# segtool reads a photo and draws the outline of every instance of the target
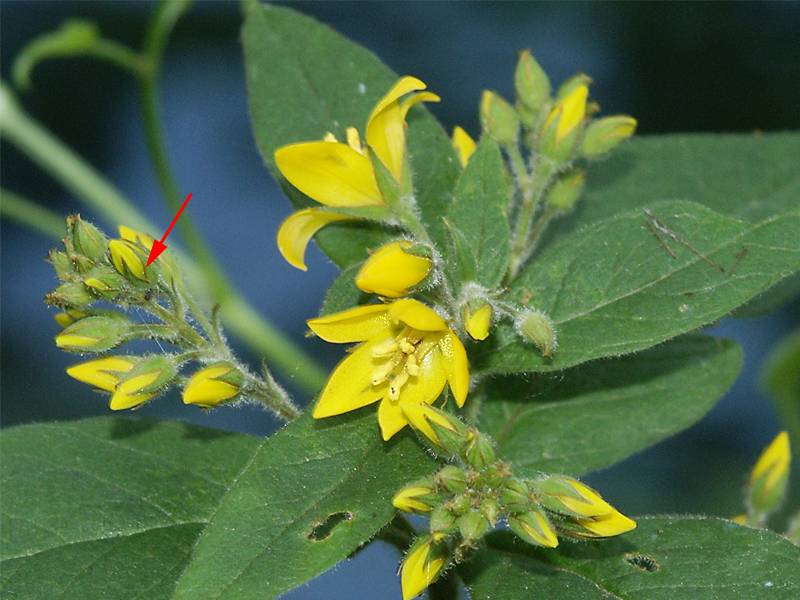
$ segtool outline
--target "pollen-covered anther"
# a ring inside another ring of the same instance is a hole
[[[372,356],[376,358],[388,357],[393,355],[397,352],[399,348],[398,343],[394,339],[390,339],[385,342],[374,347],[371,352]]]
[[[409,374],[407,370],[403,369],[390,383],[389,388],[389,396],[390,400],[395,401],[399,400],[401,388],[408,382]]]

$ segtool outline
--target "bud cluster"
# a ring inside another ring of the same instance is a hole
[[[424,405],[416,416],[408,413],[412,426],[430,442],[436,452],[448,458],[449,462],[431,476],[410,483],[395,494],[393,504],[400,511],[429,516],[429,532],[416,540],[404,561],[402,581],[405,597],[413,597],[434,581],[448,564],[460,562],[470,550],[476,548],[483,537],[503,521],[522,540],[532,545],[549,548],[558,546],[560,537],[583,539],[610,537],[630,531],[637,524],[605,501],[600,494],[582,482],[565,475],[541,475],[533,480],[515,477],[511,465],[499,459],[492,439],[449,413]],[[425,548],[424,564],[419,565],[420,548]]]
[[[149,267],[146,262],[154,240],[147,235],[124,226],[119,227],[120,238],[109,240],[97,227],[75,215],[67,218],[67,233],[63,250],[52,250],[48,258],[60,282],[57,288],[45,297],[46,302],[61,309],[54,319],[63,328],[55,337],[55,344],[64,351],[82,354],[102,354],[134,340],[157,340],[162,350],[159,354],[135,355],[118,354],[101,356],[67,367],[67,372],[71,377],[109,395],[109,406],[113,411],[139,407],[173,386],[183,383],[183,403],[209,408],[247,396],[259,397],[282,396],[283,401],[288,402],[284,392],[271,377],[257,378],[237,364],[216,327],[189,297],[176,264],[168,251]],[[180,377],[181,368],[190,363],[199,364],[188,379]],[[144,321],[137,322],[130,314],[135,311],[136,315],[146,315]],[[98,302],[111,307],[97,307]]]

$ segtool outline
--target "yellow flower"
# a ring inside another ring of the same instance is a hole
[[[464,325],[467,332],[471,338],[477,341],[485,340],[489,334],[492,318],[492,308],[490,304],[483,304],[473,311],[467,308],[464,315]]]
[[[128,372],[135,366],[135,362],[124,356],[111,356],[77,364],[67,368],[65,373],[79,381],[91,385],[98,389],[106,391],[113,392],[119,382],[119,375]]]
[[[588,87],[586,83],[579,83],[562,99],[557,102],[548,115],[542,129],[543,134],[542,151],[548,155],[560,160],[566,159],[571,151],[575,140],[575,134],[582,123],[586,114],[588,95]]]
[[[786,489],[791,458],[790,442],[788,433],[784,431],[779,433],[766,449],[761,454],[752,471],[749,482],[750,493],[749,497],[752,508],[759,512],[770,512],[776,508],[783,499]]]
[[[457,126],[453,129],[452,138],[452,144],[455,149],[462,167],[465,167],[476,148],[476,143],[462,127]]]
[[[417,482],[403,488],[397,492],[393,498],[392,503],[397,509],[406,512],[426,513],[431,511],[434,507],[431,502],[436,497],[434,488],[426,482]]]
[[[119,225],[118,229],[121,239],[140,244],[148,250],[152,247],[154,241],[152,237],[144,233],[123,225]]]
[[[206,408],[210,408],[234,397],[239,393],[242,380],[241,374],[232,364],[225,362],[210,365],[196,372],[185,386],[183,392],[183,403],[192,404]]]
[[[557,535],[545,513],[536,507],[524,513],[515,515],[508,516],[508,523],[512,530],[523,540],[531,544],[551,548],[557,547],[559,543]]]
[[[363,265],[356,276],[355,281],[358,288],[367,293],[372,293],[391,298],[398,298],[407,295],[408,291],[426,278],[432,267],[432,263],[430,259],[404,251],[413,246],[411,241],[398,241],[386,244],[371,255]]]
[[[599,517],[613,513],[615,509],[602,498],[596,491],[579,481],[570,477],[562,475],[553,475],[546,478],[532,483],[541,503],[550,510],[575,517]]]
[[[435,444],[440,445],[441,442],[433,426],[434,425],[438,426],[442,430],[458,434],[459,430],[458,424],[447,413],[438,410],[426,404],[405,404],[402,409],[403,414],[414,429],[422,433]]]
[[[276,165],[285,178],[294,186],[312,199],[328,207],[358,208],[384,206],[385,202],[377,183],[371,160],[362,146],[356,129],[347,128],[348,144],[340,143],[331,134],[321,141],[305,142],[287,145],[277,149],[275,156]],[[422,101],[437,102],[439,97],[429,92],[413,93],[425,89],[426,85],[417,78],[407,76],[401,78],[374,107],[366,124],[366,142],[394,178],[400,183],[403,176],[406,144],[405,119],[410,108]],[[279,250],[287,261],[298,269],[307,270],[304,260],[304,252],[310,239],[323,227],[334,221],[354,218],[348,215],[310,207],[294,213],[282,224],[277,236]]]
[[[598,517],[579,519],[572,521],[581,528],[581,530],[571,532],[579,537],[594,538],[602,538],[620,535],[628,532],[636,528],[636,522],[614,509],[609,513]]]
[[[142,390],[150,386],[158,380],[160,374],[157,372],[146,373],[133,377],[118,384],[114,390],[109,405],[110,410],[124,410],[137,407],[156,395],[156,392],[143,392]]]
[[[112,262],[116,270],[123,275],[131,274],[138,279],[146,281],[144,257],[137,246],[132,242],[122,239],[114,239],[109,242],[108,246]]]
[[[403,299],[387,304],[360,306],[327,316],[309,320],[308,325],[313,332],[324,340],[334,343],[362,342],[339,364],[331,375],[313,411],[315,419],[342,414],[381,400],[377,418],[385,441],[409,423],[402,407],[412,405],[429,404],[436,400],[448,382],[458,407],[464,404],[469,386],[469,368],[465,349],[457,336],[440,316],[421,302],[411,299]]]
[[[410,600],[418,595],[434,582],[445,565],[445,555],[435,547],[430,536],[424,536],[411,550],[404,559],[401,570],[401,581],[403,600]]]

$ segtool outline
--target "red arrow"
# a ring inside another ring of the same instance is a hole
[[[167,247],[164,243],[174,227],[183,211],[186,207],[192,196],[192,193],[189,193],[160,240],[154,240],[145,268],[147,267],[158,258],[163,251],[167,249]]]

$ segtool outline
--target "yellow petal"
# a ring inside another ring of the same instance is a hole
[[[434,311],[423,303],[413,299],[403,299],[393,302],[389,307],[389,315],[393,321],[403,323],[414,329],[421,331],[446,331],[448,327],[444,320]]]
[[[439,445],[439,438],[431,424],[432,423],[455,433],[456,429],[450,421],[444,415],[425,404],[414,404],[404,403],[402,407],[404,415],[413,428],[423,434],[435,444]]]
[[[439,554],[431,554],[431,542],[427,541],[415,547],[406,557],[403,562],[401,574],[401,581],[403,600],[410,600],[418,595],[428,587],[437,577],[445,564],[445,558]]]
[[[390,322],[388,316],[389,307],[384,304],[373,304],[356,307],[328,315],[307,320],[308,327],[318,336],[326,341],[333,343],[348,343],[364,341],[375,337],[390,329]]]
[[[421,496],[430,496],[434,494],[434,490],[428,487],[416,486],[410,486],[400,490],[392,499],[392,504],[399,510],[406,512],[421,512],[419,513],[431,512],[433,506],[416,498]]]
[[[447,380],[457,405],[460,407],[464,405],[469,389],[470,383],[469,364],[465,348],[455,333],[450,330],[445,335],[440,338],[438,345],[443,357],[443,361],[447,374]]]
[[[378,414],[378,421],[381,431],[383,440],[387,441],[408,424],[408,421],[403,412],[400,402],[393,402],[387,398],[384,398],[379,405]]]
[[[154,241],[152,237],[144,233],[123,225],[119,225],[118,230],[121,238],[125,240],[140,244],[149,250],[152,246]]]
[[[764,483],[764,488],[768,490],[773,489],[778,481],[785,476],[789,468],[791,459],[791,454],[790,443],[788,433],[785,431],[778,434],[766,449],[762,453],[756,463],[751,474],[750,483],[752,485],[767,472],[768,476]]]
[[[229,365],[221,365],[207,367],[196,372],[190,379],[184,388],[182,396],[184,404],[192,404],[208,408],[216,406],[220,403],[236,396],[239,392],[239,388],[226,381],[216,379],[229,374],[233,368]]]
[[[371,353],[374,347],[391,339],[390,335],[377,337],[359,346],[349,355],[338,364],[329,378],[313,411],[314,418],[322,418],[337,415],[357,409],[377,401],[385,393],[386,385],[375,386],[371,385],[371,375],[377,364]]]
[[[427,277],[432,267],[432,263],[429,259],[411,254],[403,251],[413,245],[410,241],[398,241],[386,244],[372,254],[362,266],[356,276],[355,281],[358,288],[365,292],[377,294],[386,297],[397,298],[407,295],[409,289],[415,286]]]
[[[132,242],[125,240],[115,239],[110,241],[108,245],[109,251],[113,265],[120,274],[124,275],[128,272],[137,278],[146,281],[144,257],[137,252],[137,246]]]
[[[156,393],[125,394],[117,392],[113,394],[109,404],[109,408],[114,411],[121,410],[125,410],[137,407],[153,397]]]
[[[383,200],[376,182],[370,160],[346,144],[320,141],[293,144],[279,148],[275,153],[275,161],[280,171],[291,184],[311,198],[322,204],[333,207],[358,207],[384,205]]]
[[[452,136],[452,143],[455,149],[462,167],[466,166],[471,156],[474,152],[476,148],[476,143],[462,127],[456,126],[453,131]]]
[[[492,307],[488,304],[484,304],[474,311],[466,310],[465,328],[470,337],[477,341],[485,340],[488,337],[491,325],[492,315]]]
[[[128,372],[134,367],[134,363],[126,358],[113,356],[89,361],[71,366],[66,369],[67,374],[77,380],[95,387],[96,388],[110,392],[114,390],[119,381],[118,374]]]
[[[636,522],[624,515],[615,509],[612,513],[599,517],[591,519],[581,519],[575,520],[578,524],[592,534],[593,537],[610,537],[622,534],[632,530],[636,528]]]
[[[140,391],[152,384],[160,377],[160,371],[155,371],[141,374],[126,380],[117,385],[109,404],[110,410],[122,410],[137,407],[157,394],[153,393]]]
[[[298,269],[306,271],[307,267],[304,260],[305,250],[312,237],[322,228],[331,223],[351,218],[344,215],[308,208],[296,212],[289,216],[281,225],[277,234],[277,242],[279,250],[287,262]]]
[[[368,144],[375,152],[377,156],[398,182],[402,177],[403,165],[405,150],[405,115],[413,104],[401,106],[399,99],[406,94],[415,91],[425,89],[426,85],[417,78],[407,76],[400,79],[378,103],[373,110],[367,123],[366,132],[366,139]],[[418,101],[429,99],[427,95]]]
[[[578,85],[560,104],[560,113],[556,135],[556,144],[570,134],[583,120],[585,115],[588,95],[588,87],[585,85]]]
[[[86,348],[96,344],[98,340],[97,338],[72,334],[62,334],[64,333],[56,335],[55,340],[56,345],[60,348],[73,348],[75,349]]]

